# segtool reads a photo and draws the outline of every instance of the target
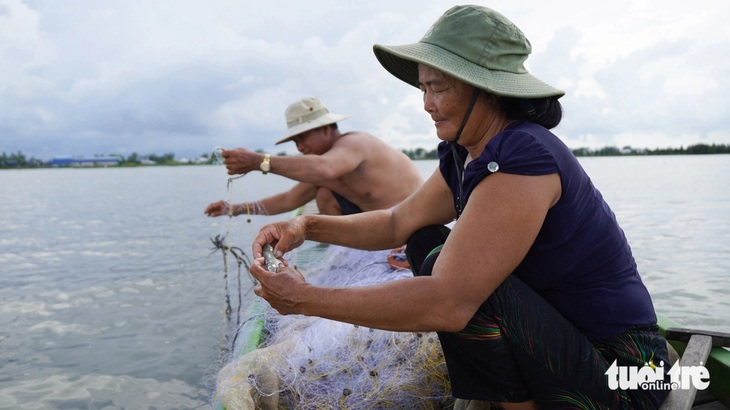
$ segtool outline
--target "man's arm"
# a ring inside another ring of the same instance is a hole
[[[318,184],[336,179],[356,169],[365,159],[365,150],[361,146],[362,142],[357,138],[346,138],[338,138],[329,151],[321,155],[277,156],[272,156],[270,162],[270,168],[269,172],[283,176],[297,181]],[[243,174],[260,169],[260,165],[264,158],[264,154],[257,153],[243,148],[237,148],[232,150],[224,150],[222,154],[229,174]]]
[[[292,211],[315,199],[317,191],[317,187],[312,184],[300,182],[289,190],[267,197],[255,202],[238,204],[234,205],[233,215],[249,214],[254,214],[275,215]]]
[[[317,188],[315,185],[306,183],[298,183],[289,190],[284,192],[267,197],[258,201],[241,203],[232,205],[232,216],[236,216],[244,214],[271,215],[275,215],[291,211],[303,205],[316,198]],[[211,217],[228,215],[228,203],[225,201],[220,201],[212,203],[205,209],[204,213]]]
[[[334,144],[330,150],[320,155],[278,156],[271,158],[271,168],[270,172],[303,182],[318,184],[336,179],[355,170],[366,158],[366,150],[361,147],[358,138],[340,138]]]

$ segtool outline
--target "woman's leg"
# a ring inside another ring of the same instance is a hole
[[[461,332],[439,333],[455,397],[506,402],[524,402],[533,398],[543,408],[657,408],[667,395],[662,391],[626,391],[610,389],[605,372],[615,359],[622,366],[642,366],[648,362],[668,361],[665,342],[657,330],[651,327],[631,329],[611,339],[599,341],[591,341],[550,305],[519,279],[512,275],[506,279],[480,308],[466,327]]]
[[[453,333],[441,332],[439,335],[449,371],[454,397],[486,401],[522,403],[535,399],[541,407],[610,408],[632,407],[647,408],[658,407],[667,395],[665,391],[622,391],[609,389],[605,372],[614,360],[621,366],[640,366],[649,361],[658,364],[662,360],[668,363],[666,343],[654,325],[641,329],[631,329],[609,340],[590,340],[542,298],[515,276],[510,276],[480,308],[464,330]],[[431,227],[417,232],[409,241],[407,249],[412,268],[420,275],[429,275],[438,254],[438,236],[443,243],[448,233],[436,234]]]
[[[459,332],[439,332],[455,397],[504,402],[523,402],[534,399],[543,407],[557,407],[620,408],[621,398],[619,392],[609,389],[604,373],[608,366],[589,340],[559,313],[520,280],[510,275],[479,309],[466,328]]]

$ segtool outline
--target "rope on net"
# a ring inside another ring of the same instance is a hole
[[[245,290],[242,281],[242,268],[248,273],[250,268],[251,260],[247,253],[242,248],[230,245],[228,239],[232,228],[234,196],[234,181],[244,176],[244,174],[227,178],[226,189],[228,194],[227,207],[228,214],[224,232],[209,238],[213,246],[212,251],[208,256],[220,251],[223,259],[223,276],[225,296],[222,312],[222,328],[220,344],[221,352],[225,355],[232,351],[235,340],[235,330],[241,325],[241,311],[243,304],[243,299],[253,288],[255,281],[249,272],[250,284]],[[250,235],[254,230],[251,224],[251,214],[265,214],[265,210],[260,203],[250,203],[244,199],[246,214],[246,221],[250,228]],[[237,282],[235,287],[231,285],[229,270],[229,256],[234,258],[237,268]],[[232,316],[233,312],[233,305],[231,301],[231,288],[236,289],[237,299],[235,323]],[[223,161],[221,155],[223,148],[217,146],[213,154],[215,163],[221,165]]]

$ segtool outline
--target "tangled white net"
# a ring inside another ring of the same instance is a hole
[[[239,331],[233,358],[219,373],[217,378],[216,401],[225,409],[319,409],[326,408],[349,409],[429,409],[448,408],[453,405],[445,363],[437,335],[433,333],[392,332],[362,327],[315,317],[297,315],[281,316],[260,298],[249,313],[249,318]],[[387,262],[389,251],[363,251],[331,245],[327,247],[308,246],[290,257],[290,264],[299,266],[309,282],[322,286],[365,286],[410,277],[411,271],[404,269],[393,269]],[[256,321],[263,319],[263,342],[258,349],[241,355],[251,334],[256,332]]]

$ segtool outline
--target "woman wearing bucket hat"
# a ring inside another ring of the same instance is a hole
[[[288,129],[285,135],[276,144],[294,141],[302,156],[272,156],[240,148],[221,152],[229,174],[242,174],[257,170],[278,174],[300,182],[289,190],[251,203],[232,204],[231,215],[255,213],[272,215],[292,211],[315,199],[320,213],[331,215],[339,215],[392,207],[416,190],[423,182],[419,171],[406,155],[367,133],[356,131],[341,133],[336,124],[348,116],[333,113],[316,97],[306,97],[288,106],[285,115]],[[210,204],[204,211],[208,216],[229,215],[229,204],[225,201],[218,201]]]
[[[614,215],[571,152],[549,129],[558,125],[563,114],[558,99],[564,93],[533,76],[523,66],[531,50],[530,43],[513,23],[492,9],[476,6],[457,6],[447,11],[417,44],[398,46],[374,45],[375,56],[391,74],[422,91],[425,110],[431,115],[439,140],[440,167],[417,192],[393,209],[337,218],[305,216],[263,227],[254,242],[252,251],[258,259],[250,271],[261,283],[254,291],[282,313],[320,316],[364,326],[403,331],[439,331],[455,398],[503,403],[506,408],[655,408],[662,403],[668,392],[609,388],[606,372],[611,365],[639,367],[669,363],[666,344],[658,330],[651,298],[638,273],[628,242]],[[417,277],[371,287],[325,289],[307,284],[296,270],[288,267],[275,274],[264,271],[260,261],[262,245],[272,242],[279,256],[307,239],[366,249],[386,249],[407,242],[409,252],[423,243],[422,228],[455,220],[454,228],[426,257],[411,264]]]

